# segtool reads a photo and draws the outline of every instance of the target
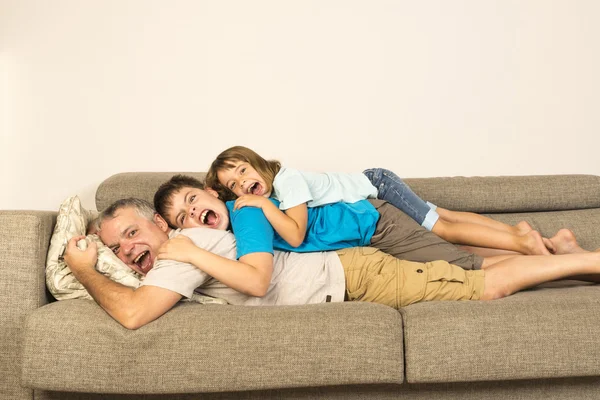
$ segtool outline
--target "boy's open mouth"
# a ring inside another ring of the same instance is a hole
[[[209,227],[214,227],[218,225],[220,219],[219,215],[212,210],[208,209],[205,209],[200,216],[200,223]]]
[[[142,252],[134,259],[134,263],[145,275],[152,267],[152,261],[150,256],[150,252],[147,250]]]

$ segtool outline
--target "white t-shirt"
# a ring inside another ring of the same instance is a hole
[[[179,293],[189,299],[194,291],[206,295],[226,299],[230,304],[243,305],[299,305],[325,302],[327,296],[331,296],[331,302],[342,302],[344,298],[345,282],[344,270],[336,252],[299,253],[291,253],[275,251],[272,276],[269,288],[264,297],[254,297],[243,294],[232,289],[190,264],[167,260],[157,260],[141,284],[160,287]],[[232,260],[236,259],[235,237],[231,232],[204,228],[191,228],[182,230],[173,231],[169,234],[170,238],[183,234],[191,238],[198,247]]]
[[[280,201],[280,209],[285,210],[306,202],[308,207],[314,207],[339,202],[352,203],[369,198],[377,198],[377,188],[373,186],[367,177],[361,173],[324,173],[306,172],[282,167],[275,177],[273,184],[273,197]]]

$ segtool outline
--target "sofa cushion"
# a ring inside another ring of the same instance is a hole
[[[566,210],[592,208],[600,208],[600,176],[590,175],[541,175],[535,176],[464,177],[423,178],[417,179],[405,179],[406,183],[422,198],[444,208],[457,211],[466,211],[482,213],[498,213]]]
[[[403,350],[402,321],[398,312],[390,307],[367,303],[330,303],[317,305],[260,307],[201,305],[190,303],[180,304],[155,321],[137,330],[127,330],[117,323],[91,300],[66,300],[41,307],[28,316],[24,332],[22,382],[27,387],[47,390],[110,393],[176,393],[230,391],[351,384],[403,383]]]
[[[451,210],[491,213],[568,210],[591,208],[600,208],[600,176],[588,175],[544,175],[540,176],[461,177],[413,178],[404,180],[423,199]],[[96,205],[98,210],[102,210],[116,200],[126,197],[138,197],[152,202],[154,193],[160,184],[179,172],[132,172],[113,175],[102,182],[96,193]],[[202,180],[206,173],[186,173]]]
[[[600,247],[600,176],[586,175],[548,175],[544,176],[461,177],[427,178],[405,179],[411,188],[425,199],[452,210],[488,213],[501,213],[487,216],[512,224],[525,219],[545,237],[552,237],[559,228],[568,228],[574,231],[582,247],[592,250]],[[178,172],[133,172],[114,175],[106,179],[99,187],[96,193],[96,205],[100,211],[114,201],[124,197],[139,197],[152,202],[154,194],[159,186]],[[206,173],[185,173],[202,180]]]
[[[553,288],[540,288],[528,290],[499,300],[463,302],[433,302],[412,305],[401,310],[405,328],[405,366],[407,383],[489,381],[518,379],[600,376],[600,348],[597,337],[600,330],[600,286],[570,281],[569,285]]]
[[[98,210],[103,210],[115,201],[124,198],[133,197],[140,198],[153,203],[154,194],[160,185],[168,180],[173,176],[180,173],[192,176],[204,182],[206,173],[193,172],[130,172],[128,173],[122,173],[114,175],[108,178],[100,184],[96,192],[96,206]]]

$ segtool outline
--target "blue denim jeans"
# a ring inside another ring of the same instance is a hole
[[[374,168],[363,171],[363,172],[378,190],[378,199],[386,201],[402,211],[408,215],[425,228],[431,231],[433,227],[439,218],[435,205],[425,201],[415,194],[404,181],[393,172],[382,168]]]

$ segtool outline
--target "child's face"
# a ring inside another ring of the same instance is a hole
[[[230,168],[221,170],[217,172],[217,176],[220,183],[230,189],[237,197],[247,194],[252,194],[265,197],[269,197],[271,194],[271,184],[268,185],[262,177],[249,163],[241,161],[236,161],[232,163],[234,166]]]
[[[218,194],[213,190],[208,189],[202,190],[197,188],[185,187],[171,196],[173,206],[167,212],[166,219],[170,224],[179,228],[183,228],[202,227],[221,230],[226,230],[229,225],[229,215],[226,206],[222,201],[218,199]]]

